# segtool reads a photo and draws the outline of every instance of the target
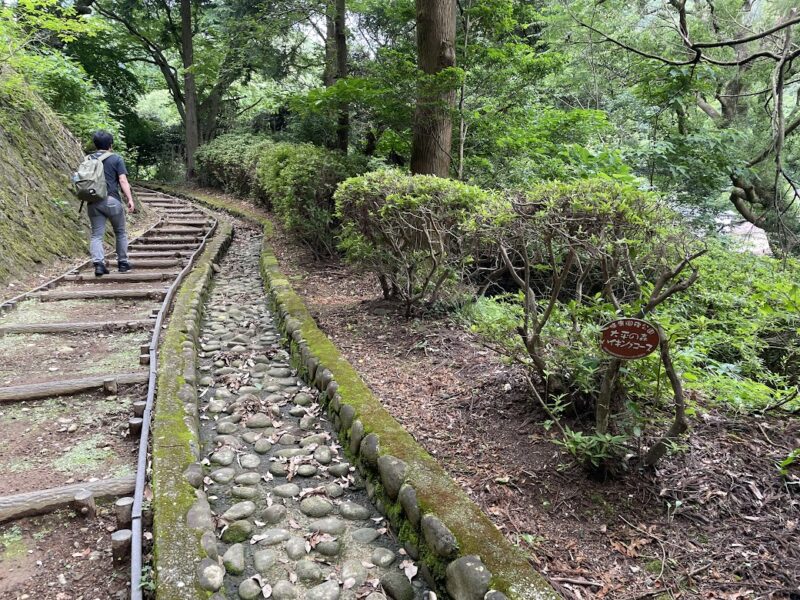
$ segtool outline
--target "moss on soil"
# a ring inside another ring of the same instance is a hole
[[[271,223],[256,211],[241,210],[238,206],[226,205],[218,199],[178,189],[176,195],[184,195],[259,223],[265,228],[261,259],[261,270],[274,312],[279,316],[281,309],[300,322],[302,335],[313,355],[317,357],[322,365],[333,373],[343,404],[352,405],[366,432],[379,434],[381,454],[390,454],[406,462],[408,466],[406,481],[414,486],[422,512],[434,512],[457,537],[461,555],[478,554],[493,575],[491,585],[514,600],[552,600],[559,598],[543,577],[531,568],[524,553],[511,544],[441,467],[383,407],[349,363],[316,324],[301,298],[293,289],[288,279],[280,270],[277,259],[270,248]],[[417,543],[423,560],[436,577],[442,577],[446,564],[430,553],[423,543]],[[401,527],[400,536],[413,537],[407,524]],[[339,434],[345,447],[346,431]],[[175,188],[167,188],[168,193],[176,193]],[[297,352],[297,344],[292,344],[292,349]]]
[[[23,539],[22,532],[18,526],[12,525],[0,534],[0,558],[4,560],[9,560],[23,556],[27,553],[28,548]]]
[[[117,455],[109,448],[105,448],[105,440],[103,434],[95,434],[89,438],[81,441],[61,456],[53,461],[53,465],[56,470],[63,472],[69,472],[81,470],[94,470],[103,463],[113,459]]]
[[[45,262],[55,257],[76,256],[85,251],[86,220],[78,216],[78,203],[69,191],[69,175],[83,157],[79,145],[54,114],[24,83],[20,77],[6,71],[0,71],[0,240],[0,282],[20,273],[34,265]],[[13,86],[9,85],[9,78],[15,78]]]

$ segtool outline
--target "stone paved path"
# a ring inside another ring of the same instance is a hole
[[[325,600],[350,599],[422,600],[430,596],[419,577],[407,578],[416,570],[368,499],[358,472],[348,464],[316,399],[316,393],[298,380],[267,308],[258,267],[260,236],[241,229],[224,260],[208,303],[202,331],[201,374],[201,419],[207,494],[218,525],[218,538],[206,533],[203,542],[210,558],[204,560],[201,580],[205,589],[224,592],[224,597]]]

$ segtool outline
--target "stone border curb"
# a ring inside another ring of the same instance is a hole
[[[349,363],[316,324],[304,303],[281,271],[269,244],[272,227],[270,221],[256,212],[229,206],[214,198],[186,193],[165,186],[165,191],[258,223],[264,227],[261,269],[271,307],[281,330],[288,338],[294,365],[302,377],[321,392],[320,402],[324,404],[345,451],[364,477],[369,497],[394,528],[409,555],[420,563],[420,573],[434,589],[456,600],[554,600],[560,597],[543,577],[531,567],[523,553],[509,542],[481,510],[461,489],[444,470],[384,408]]]
[[[216,539],[210,508],[202,490],[203,476],[199,430],[196,363],[198,338],[204,303],[213,277],[213,264],[223,255],[233,239],[233,226],[220,221],[217,235],[211,240],[180,288],[160,347],[157,396],[155,405],[152,438],[152,461],[154,558],[157,599],[169,600],[207,598],[209,594],[198,587],[195,580],[198,563],[207,555],[202,540],[209,532]]]

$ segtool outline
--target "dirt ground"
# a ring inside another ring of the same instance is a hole
[[[800,599],[800,494],[786,489],[774,465],[800,444],[800,419],[770,412],[767,417],[733,416],[700,406],[684,451],[664,459],[656,472],[633,472],[621,479],[603,482],[593,481],[557,446],[541,423],[545,417],[531,402],[519,373],[481,345],[478,339],[445,317],[404,320],[393,306],[381,302],[378,283],[338,262],[319,263],[277,229],[273,244],[281,266],[320,324],[388,409],[450,473],[510,539],[526,552],[532,562],[567,599],[606,598],[628,600],[649,598]]]
[[[106,600],[128,598],[129,580],[127,566],[112,567],[110,532],[114,531],[113,511],[110,506],[98,505],[98,518],[89,520],[76,516],[73,511],[62,511],[39,517],[24,519],[0,526],[0,598],[7,600]]]

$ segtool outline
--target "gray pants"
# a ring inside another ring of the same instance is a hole
[[[117,261],[128,261],[128,256],[127,252],[128,244],[126,229],[125,211],[121,202],[116,198],[110,196],[106,200],[89,204],[88,211],[92,229],[90,243],[90,251],[93,263],[104,262],[103,241],[107,219],[111,221],[115,236]]]

